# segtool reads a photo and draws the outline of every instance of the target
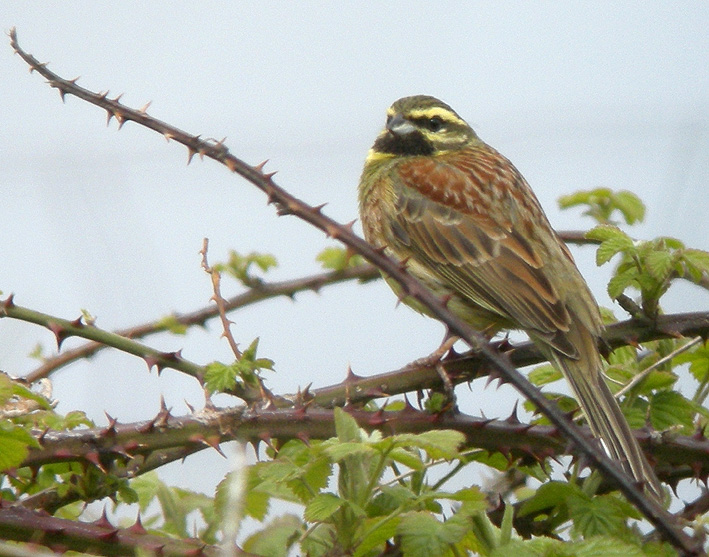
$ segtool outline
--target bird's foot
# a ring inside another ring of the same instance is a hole
[[[442,361],[445,355],[450,352],[454,344],[459,340],[458,337],[447,337],[437,349],[427,356],[420,358],[409,364],[409,367],[434,367],[436,370],[442,382],[444,392],[449,401],[447,407],[455,406],[456,398],[454,392],[454,385],[450,377],[446,371]]]

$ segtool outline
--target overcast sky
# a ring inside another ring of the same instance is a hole
[[[709,249],[707,182],[709,171],[709,4],[652,2],[341,2],[119,2],[107,8],[96,2],[1,2],[2,31],[16,26],[21,45],[65,78],[80,76],[83,87],[125,94],[122,101],[137,108],[152,100],[150,113],[189,132],[226,140],[233,153],[253,164],[267,158],[279,184],[312,204],[328,203],[325,213],[346,223],[357,216],[356,187],[365,154],[382,125],[386,108],[397,98],[412,94],[434,94],[449,103],[490,143],[510,158],[528,179],[557,229],[588,228],[592,223],[577,211],[558,212],[556,201],[561,194],[602,186],[636,192],[648,205],[647,223],[629,230],[639,239],[672,234],[693,247]],[[8,39],[0,54],[0,291],[14,293],[17,304],[72,319],[85,307],[106,328],[123,327],[207,305],[212,292],[197,255],[204,237],[209,237],[211,262],[225,259],[228,250],[273,252],[281,266],[269,276],[282,280],[317,272],[316,254],[332,242],[293,217],[278,218],[261,193],[210,160],[186,166],[186,150],[130,122],[119,134],[99,109],[68,96],[66,104],[10,50]],[[260,354],[275,360],[277,373],[269,376],[269,387],[282,394],[309,383],[319,387],[342,379],[349,364],[362,376],[396,368],[433,350],[442,338],[443,327],[400,306],[383,283],[363,287],[342,286],[266,304],[234,315],[234,335],[242,344],[261,337]],[[148,376],[142,361],[129,355],[107,354],[58,372],[53,380],[60,411],[84,409],[101,423],[104,410],[123,421],[147,418],[157,411],[161,393],[178,414],[186,411],[183,400],[199,406],[203,396],[195,381],[171,371]],[[18,376],[36,365],[27,356],[38,341],[53,351],[52,336],[39,328],[2,319],[0,323],[0,369]],[[216,322],[183,338],[161,337],[146,341],[159,349],[177,350],[198,363],[231,359]],[[513,407],[511,389],[486,390],[474,383],[475,392],[461,400],[463,412],[494,415]],[[611,305],[604,290],[610,268],[596,269],[591,248],[573,250],[601,305]],[[706,310],[709,304],[706,292],[685,286],[672,293],[665,310]]]

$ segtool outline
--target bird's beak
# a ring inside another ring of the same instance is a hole
[[[416,127],[408,120],[400,114],[397,114],[387,122],[386,127],[388,131],[395,135],[400,136],[404,136],[416,131]]]

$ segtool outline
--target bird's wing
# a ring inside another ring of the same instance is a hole
[[[562,353],[575,359],[578,350],[565,339],[572,319],[558,282],[568,277],[555,276],[559,270],[577,272],[565,247],[557,238],[529,187],[511,163],[493,151],[488,160],[478,155],[447,161],[441,157],[412,159],[400,165],[393,181],[397,211],[391,223],[391,231],[410,251],[412,256],[461,296],[515,324],[519,328],[532,331]],[[569,259],[559,265],[558,258]],[[536,225],[530,226],[530,216]]]

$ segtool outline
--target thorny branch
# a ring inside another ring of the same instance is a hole
[[[364,282],[375,279],[380,275],[378,271],[373,265],[366,264],[339,271],[330,271],[295,279],[276,282],[261,282],[242,293],[226,299],[224,306],[227,313],[265,300],[282,296],[292,298],[299,292],[308,291],[318,292],[323,287],[353,280]],[[116,335],[131,339],[138,339],[150,335],[166,331],[174,324],[182,325],[186,327],[197,326],[204,326],[208,320],[218,317],[219,309],[215,304],[187,313],[171,314],[168,318],[114,331]],[[98,342],[90,342],[77,348],[64,351],[46,359],[44,363],[31,372],[24,378],[28,383],[32,383],[77,360],[90,357],[108,345]]]
[[[95,93],[77,85],[75,80],[63,79],[22,49],[17,42],[15,29],[10,31],[11,45],[17,54],[36,72],[48,79],[50,86],[58,89],[62,98],[68,93],[106,110],[109,120],[115,118],[121,126],[129,120],[160,133],[168,140],[174,140],[186,146],[190,161],[195,154],[216,160],[266,193],[268,201],[276,206],[279,215],[293,215],[309,223],[364,257],[401,285],[403,293],[415,300],[446,325],[451,333],[461,338],[472,348],[480,352],[498,372],[539,409],[580,452],[607,478],[613,481],[631,502],[640,510],[665,538],[685,555],[700,555],[704,553],[698,542],[683,532],[672,515],[646,496],[621,469],[587,439],[579,428],[564,416],[555,404],[551,402],[501,355],[488,342],[483,335],[455,316],[444,303],[406,272],[400,263],[389,258],[352,233],[350,227],[341,225],[323,214],[320,207],[313,207],[298,199],[276,184],[271,173],[263,173],[264,163],[252,166],[232,155],[222,141],[202,139],[147,115],[146,109],[135,110],[121,104],[118,99],[108,99],[108,93]]]
[[[70,460],[83,460],[122,477],[132,477],[145,472],[144,465],[154,452],[186,448],[190,453],[207,448],[216,448],[222,443],[235,440],[257,444],[270,438],[263,431],[278,432],[279,443],[291,439],[326,439],[335,436],[333,410],[307,405],[285,409],[251,409],[243,406],[199,412],[191,415],[175,417],[164,406],[153,419],[145,422],[122,424],[112,419],[107,427],[58,432],[52,431],[37,435],[42,447],[32,450],[21,466],[34,467],[49,463]],[[531,463],[552,456],[557,457],[567,454],[568,446],[555,426],[521,423],[514,412],[506,419],[492,419],[456,413],[435,415],[406,406],[403,410],[389,411],[385,408],[375,412],[354,408],[347,409],[361,426],[369,430],[377,429],[389,433],[418,433],[434,429],[454,429],[466,435],[466,445],[493,452],[502,452],[512,460],[520,458]],[[639,430],[635,435],[642,446],[650,449],[658,462],[658,474],[673,483],[681,478],[694,477],[704,481],[709,474],[709,440],[699,433],[693,436],[663,435],[662,442],[654,439],[655,433]],[[500,439],[506,440],[504,449],[499,448]]]

